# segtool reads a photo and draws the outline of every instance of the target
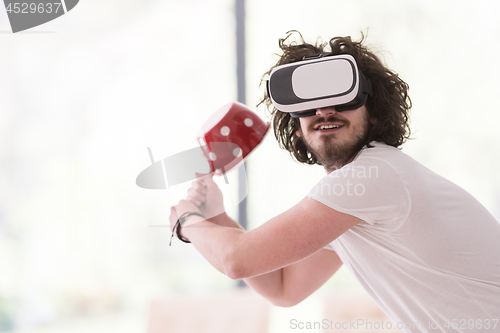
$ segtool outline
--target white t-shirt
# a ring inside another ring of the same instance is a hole
[[[344,263],[384,312],[400,327],[405,324],[407,332],[500,332],[500,225],[490,213],[473,197],[463,189],[426,168],[396,148],[381,143],[373,142],[374,148],[364,148],[352,162],[326,176],[309,192],[308,196],[338,211],[358,217],[363,221],[346,232],[330,244]]]

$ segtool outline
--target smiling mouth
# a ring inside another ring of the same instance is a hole
[[[337,129],[342,127],[345,125],[340,125],[330,124],[328,125],[323,125],[319,126],[316,130],[322,130]]]
[[[320,125],[313,129],[318,133],[333,133],[339,130],[346,125],[342,124],[323,124],[321,125]]]

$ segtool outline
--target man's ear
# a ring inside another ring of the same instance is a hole
[[[375,118],[370,118],[370,122],[373,126],[374,125],[377,123],[377,119]]]
[[[299,129],[298,130],[297,129],[295,133],[297,137],[301,137],[301,130]]]

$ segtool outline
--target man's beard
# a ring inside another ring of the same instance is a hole
[[[358,127],[353,127],[354,131],[346,141],[333,141],[336,135],[336,133],[322,135],[320,139],[324,142],[322,146],[317,146],[317,144],[311,141],[308,141],[308,134],[304,135],[303,131],[301,130],[303,141],[309,151],[326,170],[334,170],[339,169],[351,161],[363,147],[363,146],[367,144],[368,137],[372,126],[369,121],[368,116],[366,116],[363,123]],[[319,118],[309,126],[308,131],[315,131],[314,126],[319,123],[324,122],[341,122],[346,127],[351,126],[349,122],[332,116],[327,118]]]

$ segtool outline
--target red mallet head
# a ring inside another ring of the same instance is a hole
[[[197,136],[198,141],[203,150],[205,155],[209,162],[211,171],[217,174],[221,174],[228,171],[238,165],[260,144],[268,130],[270,125],[262,120],[257,114],[241,103],[233,102],[224,106],[214,113],[202,127]],[[226,143],[232,143],[236,145],[229,145]]]

